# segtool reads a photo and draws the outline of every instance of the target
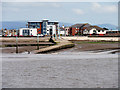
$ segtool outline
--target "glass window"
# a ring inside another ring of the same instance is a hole
[[[35,28],[35,26],[32,27]]]

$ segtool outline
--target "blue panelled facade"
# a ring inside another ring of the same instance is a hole
[[[56,31],[58,31],[58,24],[60,23],[56,22],[49,22],[49,20],[45,19],[46,20],[38,21],[32,21],[28,22],[28,28],[37,28],[38,30],[38,34],[41,34],[46,35],[47,33],[47,25],[56,25]]]

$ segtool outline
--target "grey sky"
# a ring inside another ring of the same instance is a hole
[[[2,5],[2,17],[3,21],[23,21],[36,20],[38,21],[45,18],[52,20],[63,22],[72,23],[82,23],[99,24],[108,23],[116,25],[118,25],[118,12],[117,7],[118,3],[116,2],[100,2],[96,3],[92,2],[58,2],[54,3],[54,2],[49,3],[35,2],[3,2]]]

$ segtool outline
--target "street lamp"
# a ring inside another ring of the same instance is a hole
[[[39,50],[39,35],[37,33],[37,50]]]
[[[16,53],[18,53],[18,40],[17,33],[17,29],[16,31]]]

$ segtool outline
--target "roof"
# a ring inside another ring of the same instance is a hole
[[[87,23],[82,23],[84,24],[76,24],[71,26],[72,28],[76,28],[87,27],[91,26],[91,25]]]
[[[60,26],[60,30],[63,31],[66,29],[62,27],[61,28]]]
[[[43,22],[41,21],[27,21],[30,22]]]
[[[108,32],[113,31],[120,31],[118,30],[107,30]]]
[[[85,29],[87,30],[91,30],[92,28],[96,28],[98,30],[106,30],[102,28],[97,26],[90,26]]]
[[[44,20],[36,21],[27,21],[30,22],[43,22],[45,20],[49,22],[60,22],[58,21],[50,21],[47,19],[42,19]]]

